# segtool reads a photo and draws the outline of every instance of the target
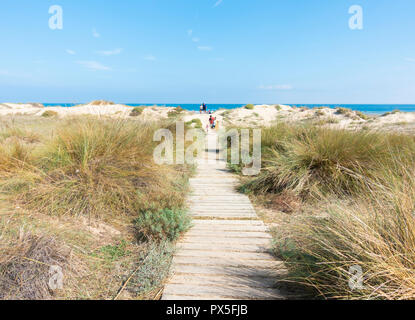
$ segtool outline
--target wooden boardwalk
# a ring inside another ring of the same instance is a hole
[[[178,249],[173,260],[173,270],[172,275],[165,287],[162,300],[239,300],[280,299],[284,298],[278,290],[274,288],[275,279],[284,272],[283,264],[275,259],[269,252],[271,236],[267,233],[267,229],[263,222],[259,220],[248,197],[235,191],[237,180],[226,168],[226,162],[217,160],[209,163],[201,159],[198,168],[198,173],[190,182],[193,192],[189,197],[188,201],[190,212],[193,217],[193,227],[181,240],[178,244]],[[216,155],[216,134],[213,132],[207,135],[207,141],[208,147],[204,157]]]

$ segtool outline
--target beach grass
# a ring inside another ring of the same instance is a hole
[[[173,250],[171,244],[188,226],[184,202],[187,191],[187,180],[192,170],[186,166],[167,166],[154,164],[152,152],[154,148],[153,135],[158,128],[176,128],[171,122],[147,122],[86,117],[66,119],[47,118],[29,119],[23,118],[0,123],[0,247],[0,298],[7,299],[110,299],[117,297],[122,299],[155,298],[168,272]],[[62,267],[65,277],[63,289],[51,292],[48,288],[49,268],[52,262]],[[39,281],[31,282],[33,275],[39,275]],[[24,129],[25,124],[30,122],[30,130]],[[136,270],[144,270],[142,274],[137,274]],[[147,228],[150,220],[152,228]],[[36,251],[41,246],[46,249]]]
[[[311,296],[341,299],[415,299],[415,232],[414,213],[415,172],[413,166],[415,158],[415,140],[413,136],[395,133],[333,129],[308,125],[289,125],[282,123],[262,130],[263,168],[259,176],[242,179],[240,190],[249,194],[255,201],[284,214],[268,215],[269,222],[278,223],[278,228],[273,229],[275,255],[285,261],[290,274],[288,279],[311,289]],[[362,286],[354,287],[356,281],[355,270],[362,271]],[[240,173],[240,166],[232,167]]]

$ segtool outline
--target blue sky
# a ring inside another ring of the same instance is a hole
[[[2,0],[0,14],[0,101],[27,102],[85,102],[95,99],[106,99],[118,102],[171,103],[299,103],[415,103],[415,0],[174,0],[52,0]],[[349,25],[349,7],[357,4],[363,7],[363,30],[350,30]],[[51,30],[48,25],[50,5],[60,5],[63,10],[63,30]]]

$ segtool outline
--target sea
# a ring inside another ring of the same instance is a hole
[[[415,112],[415,104],[323,104],[295,104],[285,103],[282,105],[287,105],[299,107],[307,107],[311,108],[318,107],[324,107],[335,108],[342,107],[369,114],[382,114],[396,110],[399,110],[403,112]],[[146,103],[126,103],[125,105],[134,107],[137,106],[146,106],[150,107],[154,106],[163,107],[180,107],[187,110],[199,112],[200,104],[178,104],[174,103],[170,104]],[[246,104],[207,104],[207,109],[214,111],[221,109],[234,109],[243,107]],[[42,103],[46,107],[54,107],[58,106],[65,107],[72,107],[83,103]]]

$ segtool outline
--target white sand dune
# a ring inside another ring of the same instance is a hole
[[[286,122],[307,122],[322,126],[352,129],[366,127],[372,129],[388,129],[402,131],[415,131],[415,112],[395,112],[381,116],[372,116],[346,109],[338,110],[326,107],[315,108],[311,109],[307,108],[292,107],[287,105],[256,105],[252,109],[242,108],[228,110],[222,109],[212,113],[218,122],[219,127],[226,125],[231,125],[252,127],[267,126],[281,121]],[[102,117],[131,118],[130,114],[134,107],[103,101],[95,101],[88,104],[68,108],[62,107],[45,107],[41,104],[35,103],[0,103],[0,116],[17,115],[41,116],[47,110],[56,112],[58,117],[79,116],[90,115]],[[168,113],[176,109],[172,107],[145,107],[143,112],[137,119],[156,120],[168,118]],[[201,120],[204,129],[208,124],[209,115],[196,112],[184,111],[183,120],[187,122],[197,118]]]

